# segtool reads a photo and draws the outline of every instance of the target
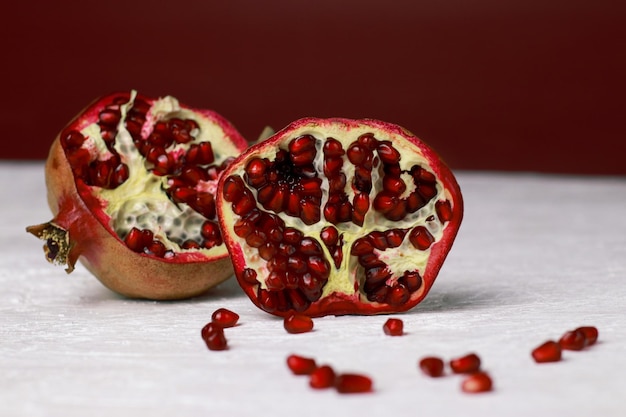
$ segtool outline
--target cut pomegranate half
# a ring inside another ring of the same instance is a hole
[[[232,158],[246,148],[247,143],[229,122],[213,111],[192,109],[181,104],[173,97],[153,99],[131,92],[113,94],[97,100],[80,113],[65,127],[52,144],[45,171],[49,205],[55,217],[51,222],[26,228],[29,232],[44,240],[47,260],[67,266],[66,271],[71,273],[78,258],[107,287],[125,296],[154,299],[173,299],[189,297],[201,293],[232,275],[232,268],[216,217],[215,193],[219,176]]]
[[[255,304],[265,311],[282,316],[297,312],[308,315],[389,313],[408,310],[421,301],[431,288],[457,233],[462,219],[463,207],[461,192],[453,174],[434,152],[416,137],[399,126],[375,120],[321,119],[307,118],[295,122],[265,141],[254,145],[240,156],[225,170],[218,187],[217,208],[226,244],[233,261],[238,282]]]

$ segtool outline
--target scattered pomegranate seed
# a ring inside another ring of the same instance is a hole
[[[297,355],[293,354],[287,357],[287,364],[291,371],[296,375],[310,375],[317,367],[315,360],[311,358],[304,357]]]
[[[227,349],[227,341],[224,334],[223,327],[211,322],[204,326],[201,331],[201,336],[210,350],[223,350]]]
[[[557,342],[551,341],[547,341],[533,350],[531,354],[536,363],[555,362],[561,360],[561,346]]]
[[[488,374],[484,372],[478,372],[469,376],[462,381],[461,388],[463,392],[470,393],[478,393],[491,391],[493,385],[492,380]]]
[[[323,365],[314,370],[310,375],[309,383],[312,388],[319,389],[323,389],[332,387],[335,385],[336,375],[334,371],[331,367],[327,365]]]
[[[583,333],[585,337],[585,346],[589,346],[595,344],[597,340],[598,336],[598,330],[596,327],[590,326],[583,326],[578,328],[575,330]]]
[[[481,362],[479,357],[475,353],[471,353],[461,357],[450,360],[450,367],[454,373],[471,373],[476,372],[479,370]]]
[[[219,308],[213,312],[212,317],[212,322],[219,325],[224,328],[234,327],[239,319],[239,315],[234,312],[224,308]]]
[[[314,322],[310,317],[302,315],[293,314],[289,316],[284,319],[284,327],[288,332],[293,334],[310,332],[314,326]]]
[[[578,330],[566,331],[559,340],[559,344],[561,349],[578,351],[583,349],[585,346],[586,339],[585,335],[582,331]]]
[[[437,357],[423,357],[419,362],[419,368],[427,375],[431,377],[439,377],[443,375],[444,363],[442,359]]]
[[[371,378],[364,375],[356,374],[342,374],[337,377],[335,387],[339,393],[360,393],[371,392],[373,384]]]
[[[403,322],[401,319],[391,318],[385,322],[383,326],[384,334],[392,336],[399,336],[403,335]]]

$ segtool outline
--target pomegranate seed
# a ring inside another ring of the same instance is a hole
[[[436,210],[437,214],[438,217],[441,222],[444,223],[452,219],[452,209],[449,201],[438,201],[435,205]]]
[[[293,354],[288,356],[287,360],[287,364],[290,370],[296,375],[309,375],[314,372],[317,367],[315,360],[311,358],[304,357],[297,355]]]
[[[342,374],[337,377],[335,387],[339,393],[360,393],[371,392],[373,384],[371,378],[364,375],[356,374]]]
[[[323,365],[314,370],[310,375],[309,383],[312,388],[319,389],[323,389],[332,387],[335,385],[336,375],[334,371],[331,367],[327,365]]]
[[[337,244],[339,237],[338,231],[335,227],[331,226],[327,226],[322,229],[320,233],[320,236],[322,240],[327,247],[331,247]]]
[[[223,196],[226,201],[233,203],[239,200],[243,196],[244,186],[243,181],[238,177],[234,176],[230,176],[224,181],[223,190]]]
[[[244,282],[248,283],[249,284],[258,284],[257,277],[257,273],[253,269],[247,268],[242,271],[242,272],[241,276]]]
[[[227,349],[227,341],[224,334],[223,327],[212,322],[207,324],[202,328],[201,332],[201,336],[210,350],[223,350]]]
[[[562,352],[561,347],[557,342],[551,341],[547,341],[533,350],[531,354],[536,363],[555,362],[560,361]]]
[[[461,385],[462,391],[468,393],[478,393],[491,391],[493,385],[492,380],[488,374],[484,372],[478,372],[471,375],[464,379]]]
[[[239,316],[238,314],[230,310],[223,308],[219,308],[213,312],[212,317],[212,322],[219,325],[224,328],[234,327],[237,323]]]
[[[586,339],[585,335],[582,331],[576,330],[568,331],[563,334],[558,343],[563,350],[572,350],[577,351],[582,350],[585,346]]]
[[[296,334],[309,332],[313,330],[314,324],[313,320],[308,316],[292,314],[284,319],[284,327],[288,333]]]
[[[386,335],[395,336],[399,336],[403,335],[403,321],[399,319],[393,318],[389,318],[383,326],[383,330]]]
[[[456,358],[451,360],[449,365],[454,373],[471,373],[476,372],[479,370],[481,362],[480,358],[474,353],[470,353],[462,357]]]
[[[392,146],[391,142],[387,141],[383,141],[379,143],[377,151],[380,158],[383,163],[388,164],[397,164],[400,160],[400,153]]]
[[[576,329],[577,331],[581,331],[585,336],[585,346],[589,346],[595,344],[597,340],[598,336],[598,330],[596,327],[590,326],[584,326]]]
[[[385,300],[389,304],[397,306],[405,304],[409,300],[410,296],[409,291],[404,284],[399,283],[393,287],[388,293]]]
[[[442,359],[437,357],[423,357],[419,362],[419,368],[427,375],[431,377],[439,377],[443,375],[444,363]]]
[[[144,253],[153,255],[157,257],[163,258],[164,257],[167,250],[165,246],[161,241],[157,240],[154,240],[148,244],[144,250]]]
[[[434,237],[430,233],[424,226],[418,226],[411,231],[409,235],[409,239],[415,248],[421,250],[425,250],[429,248],[434,241]]]
[[[129,232],[125,238],[125,242],[128,247],[135,252],[143,253],[144,249],[152,240],[152,235],[150,231],[141,230],[137,228],[133,227]]]

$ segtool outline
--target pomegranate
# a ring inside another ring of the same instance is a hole
[[[296,121],[268,139],[249,148],[226,168],[218,186],[217,209],[226,245],[231,255],[238,281],[252,301],[263,310],[284,317],[295,312],[312,316],[351,314],[375,314],[405,311],[413,307],[427,295],[455,238],[462,219],[463,207],[461,192],[453,174],[434,152],[416,137],[399,126],[375,120],[323,119],[308,118]]]
[[[128,297],[155,299],[178,299],[197,295],[233,275],[232,268],[216,217],[215,194],[218,178],[233,157],[246,148],[247,143],[230,123],[213,111],[192,109],[181,104],[173,97],[153,99],[131,92],[111,94],[95,101],[73,119],[61,132],[52,144],[45,170],[49,205],[54,215],[50,222],[28,227],[27,231],[45,241],[44,250],[48,261],[67,266],[66,271],[71,273],[79,259],[106,287]]]

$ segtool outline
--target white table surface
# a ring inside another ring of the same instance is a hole
[[[24,232],[25,226],[49,220],[41,163],[4,163],[0,163],[0,191],[2,195],[0,278],[0,416],[286,416],[618,416],[626,416],[626,178],[599,178],[517,174],[457,173],[466,201],[465,219],[453,249],[428,297],[412,311],[401,315],[407,334],[401,337],[384,336],[382,326],[387,316],[316,318],[314,332],[298,335],[286,334],[281,320],[262,312],[252,305],[232,279],[199,298],[180,302],[135,301],[121,298],[100,285],[81,265],[71,276],[44,260],[40,241]],[[339,370],[366,373],[374,379],[375,393],[343,396],[332,391],[314,391],[308,387],[306,378],[291,375],[284,362],[290,352],[310,356]],[[417,370],[417,359],[433,353],[447,359],[475,351],[494,380],[494,392],[472,396],[461,392],[459,375],[430,380]],[[530,349],[579,325],[596,325],[600,333],[599,343],[582,352],[565,352],[563,362],[537,365],[530,359]],[[222,352],[208,351],[198,333],[213,311],[222,306],[240,313],[240,326],[226,330],[230,349]]]

